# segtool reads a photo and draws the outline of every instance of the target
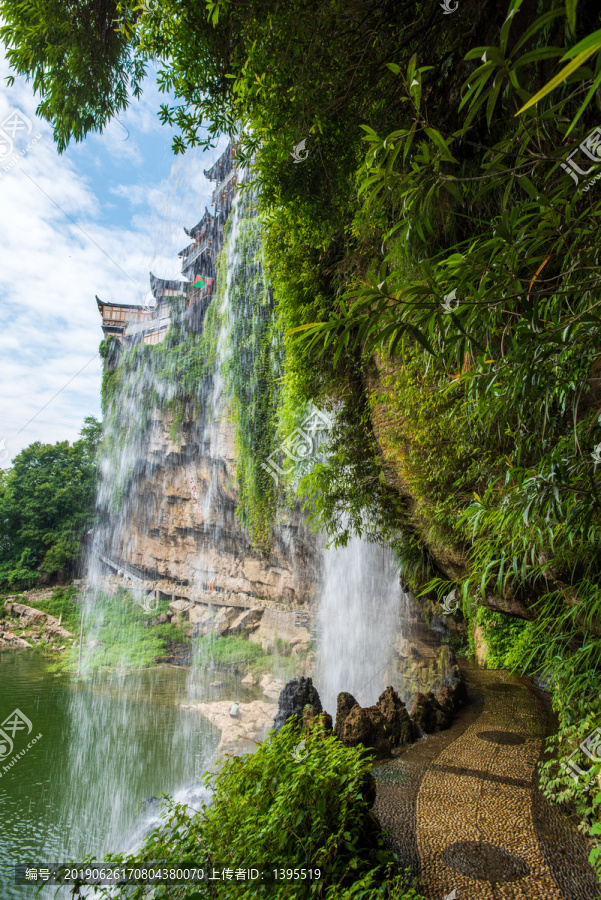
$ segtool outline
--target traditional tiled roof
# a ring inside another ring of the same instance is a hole
[[[134,305],[117,302],[107,302],[101,301],[97,296],[95,297],[99,310],[102,314],[103,307],[118,307],[123,309],[127,309],[138,310],[143,308],[142,305],[134,304]]]
[[[189,230],[184,228],[185,233],[190,237],[194,237],[205,228],[212,225],[213,216],[205,205],[205,211],[201,219],[194,227]],[[181,251],[183,254],[185,251]]]
[[[161,279],[149,272],[151,292],[157,302],[152,310],[147,304],[126,304],[115,302],[106,303],[96,297],[98,308],[103,318],[103,331],[121,335],[127,325],[125,337],[129,340],[136,340],[141,336],[145,339],[152,333],[162,331],[162,323],[169,314],[170,299],[182,295],[186,296],[191,318],[200,327],[214,286],[215,270],[215,259],[221,249],[223,226],[231,208],[235,186],[235,153],[229,143],[225,150],[211,168],[204,171],[205,176],[214,182],[213,193],[214,215],[206,206],[201,220],[190,229],[184,228],[185,233],[194,241],[179,253],[182,263],[182,273],[187,281]],[[192,282],[202,274],[206,279],[206,288],[192,289]],[[136,311],[137,315],[130,317],[116,310]]]
[[[205,176],[210,180],[220,182],[228,174],[232,164],[231,144],[228,144],[224,152],[209,170],[203,170]]]
[[[188,282],[161,279],[157,277],[151,272],[150,275],[150,284],[153,295],[157,301],[161,299],[160,292],[165,291],[172,291],[180,294],[184,294],[187,288]]]

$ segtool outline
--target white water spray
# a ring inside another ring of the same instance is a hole
[[[404,598],[400,583],[398,567],[390,550],[354,537],[344,548],[329,548],[324,551],[324,577],[317,618],[319,649],[316,676],[316,683],[324,708],[334,716],[337,694],[342,691],[350,692],[363,707],[374,703],[386,686],[395,682],[393,667],[395,638],[400,629]]]

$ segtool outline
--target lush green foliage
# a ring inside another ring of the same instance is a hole
[[[54,125],[54,137],[61,152],[72,138],[80,142],[89,131],[100,130],[117,114],[128,105],[130,91],[137,97],[145,70],[144,62],[133,50],[124,34],[114,28],[118,5],[114,0],[17,0],[1,0],[0,11],[3,22],[0,32],[11,67],[31,80],[34,92],[40,95],[41,100],[36,112]],[[10,75],[9,84],[15,79]]]
[[[420,900],[406,875],[395,870],[393,855],[385,849],[381,833],[369,809],[368,795],[371,788],[370,761],[361,748],[348,748],[318,723],[304,736],[306,758],[298,763],[293,751],[300,740],[298,730],[291,722],[277,735],[273,734],[250,756],[226,758],[218,772],[206,775],[205,784],[212,792],[212,802],[196,812],[170,801],[164,805],[163,822],[147,837],[141,850],[130,856],[111,856],[107,860],[135,867],[149,866],[152,861],[161,860],[162,867],[197,865],[209,870],[248,868],[251,864],[259,870],[319,868],[323,876],[318,880],[306,880],[248,882],[222,878],[195,886],[156,886],[154,897],[199,898],[311,897],[338,900],[390,898],[396,900]],[[148,895],[142,885],[132,888],[131,900]],[[109,889],[102,889],[102,895],[109,897]]]
[[[281,366],[281,336],[275,324],[273,296],[265,277],[261,239],[261,223],[254,210],[254,198],[248,193],[239,201],[237,230],[226,243],[223,262],[229,272],[228,309],[223,314],[227,321],[228,343],[225,375],[228,392],[232,398],[236,435],[236,476],[239,488],[238,517],[248,529],[250,538],[254,546],[265,550],[269,548],[276,507],[276,493],[273,479],[263,466],[276,447],[276,421],[279,393],[277,382]]]
[[[227,399],[235,425],[236,443],[236,478],[238,485],[238,515],[255,547],[264,550],[269,548],[276,507],[275,484],[263,465],[276,446],[277,431],[276,422],[279,392],[277,383],[281,364],[281,337],[275,323],[273,297],[265,279],[260,238],[261,225],[252,208],[252,197],[245,197],[239,204],[237,229],[233,235],[230,220],[225,227],[224,248],[218,259],[216,290],[209,304],[200,335],[190,333],[184,320],[184,298],[174,298],[170,305],[172,324],[166,339],[156,346],[140,344],[124,352],[116,340],[110,338],[101,344],[101,354],[105,361],[103,381],[103,409],[106,419],[103,453],[114,462],[123,452],[123,461],[119,466],[114,502],[118,505],[128,482],[132,461],[124,449],[142,441],[154,408],[171,410],[172,414],[171,437],[178,440],[183,418],[209,423],[212,413],[211,396],[217,358],[217,341],[222,340],[223,370]]]
[[[202,334],[194,334],[186,326],[184,297],[174,297],[170,305],[171,326],[164,340],[156,345],[139,344],[124,352],[121,344],[112,337],[100,344],[100,354],[104,361],[102,389],[102,406],[104,417],[103,440],[100,451],[101,457],[111,469],[109,502],[113,511],[120,508],[131,481],[135,454],[131,450],[137,447],[140,451],[147,436],[153,410],[163,409],[171,413],[171,436],[174,441],[181,438],[180,431],[183,419],[200,420],[209,416],[219,325],[219,297],[214,297],[206,310]]]
[[[488,668],[497,669],[519,670],[521,664],[533,646],[533,634],[534,628],[532,623],[481,607],[477,611],[476,622],[482,629],[483,637],[487,647],[486,664]]]
[[[40,573],[53,574],[61,571],[66,572],[75,564],[81,552],[82,540],[93,522],[97,478],[96,455],[100,434],[100,424],[92,418],[87,418],[79,440],[70,446],[66,441],[51,446],[35,442],[16,456],[11,467],[0,483],[0,585],[10,588],[31,587],[40,579]]]
[[[262,648],[261,644],[251,642],[241,636],[214,637],[211,633],[194,640],[197,655],[199,659],[200,665],[204,666],[208,660],[218,666],[234,666],[247,665],[252,661],[265,659],[268,655]]]
[[[595,795],[599,792],[598,779],[601,775],[601,764],[594,764],[580,751],[573,759],[576,764],[585,772],[592,768],[591,776],[574,778],[567,772],[558,766],[556,758],[547,759],[539,765],[541,786],[548,799],[558,803],[571,803],[581,817],[584,823],[594,820],[599,802]],[[564,760],[578,750],[579,745],[595,728],[599,723],[599,719],[590,706],[590,702],[585,698],[567,703],[557,692],[555,704],[559,717],[559,727],[557,733],[548,739],[548,748],[559,759]]]
[[[265,252],[281,328],[288,333],[282,379],[280,422],[285,435],[309,401],[338,413],[329,459],[304,484],[317,522],[343,542],[351,529],[395,540],[399,554],[430,578],[429,587],[446,590],[450,581],[460,583],[468,616],[477,602],[515,601],[529,606],[537,621],[515,636],[523,665],[551,673],[561,720],[567,729],[581,701],[593,719],[601,714],[601,557],[599,344],[601,327],[596,289],[600,273],[596,220],[601,213],[599,187],[570,172],[565,159],[575,150],[580,167],[591,162],[578,148],[598,124],[601,57],[597,43],[600,14],[596,1],[470,5],[470,30],[454,15],[439,28],[439,5],[393,0],[303,0],[302,4],[208,1],[203,16],[194,0],[165,0],[155,12],[143,15],[125,0],[118,7],[132,53],[163,59],[161,85],[176,92],[177,106],[162,109],[162,118],[181,127],[176,150],[205,141],[199,132],[210,119],[209,141],[217,130],[238,131],[241,159],[255,153],[255,181],[265,229]],[[307,139],[308,159],[296,166],[289,153],[300,139]],[[493,650],[505,662],[510,652],[506,639]],[[260,495],[248,489],[245,500],[252,508]],[[259,418],[271,414],[271,391]],[[73,127],[59,112],[58,130]],[[63,84],[51,70],[48,85]],[[373,374],[374,354],[384,369]]]
[[[349,393],[354,388],[353,402],[346,403],[338,413],[328,439],[322,448],[321,458],[300,481],[299,492],[313,525],[328,534],[335,545],[345,545],[353,534],[362,535],[370,541],[387,540],[395,546],[402,543],[398,528],[406,519],[405,510],[396,490],[388,484],[381,455],[371,427],[369,403],[366,390],[357,381],[353,386],[349,381]]]
[[[253,642],[242,636],[232,636],[220,637],[209,634],[191,640],[194,646],[194,665],[204,669],[214,666],[242,674],[252,674],[259,675],[268,671],[272,672],[276,678],[287,680],[298,674],[298,657],[292,654],[290,645],[278,637],[273,643],[273,653],[263,649],[261,644]]]

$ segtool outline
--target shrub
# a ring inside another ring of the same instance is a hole
[[[106,856],[106,862],[135,868],[148,867],[160,859],[162,868],[200,866],[211,871],[254,867],[266,874],[262,880],[249,881],[221,878],[193,885],[160,885],[155,888],[154,898],[203,898],[308,897],[334,900],[385,897],[409,900],[419,900],[407,874],[398,871],[392,853],[384,847],[382,832],[370,810],[370,794],[373,788],[369,758],[362,748],[347,748],[318,721],[305,738],[303,759],[299,762],[294,752],[300,738],[294,723],[288,723],[277,735],[273,733],[252,755],[226,758],[218,772],[205,775],[205,785],[212,790],[212,802],[197,812],[166,798],[161,823],[147,836],[141,849],[132,855]],[[320,879],[273,880],[273,869],[320,870]],[[127,895],[133,899],[148,896],[148,888],[136,884]],[[108,898],[111,888],[104,888],[101,894]]]

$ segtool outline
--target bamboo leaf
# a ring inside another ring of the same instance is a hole
[[[566,15],[571,33],[574,35],[576,32],[576,12],[577,4],[578,0],[566,0]]]
[[[601,31],[595,33],[599,35],[597,40],[590,46],[579,54],[527,102],[514,116],[518,116],[536,104],[547,95],[560,85],[588,59],[597,51],[601,49]]]
[[[592,33],[578,43],[564,54],[561,61],[580,55],[583,52],[592,49],[592,52],[601,45],[601,29]]]
[[[435,129],[427,127],[426,126],[425,131],[428,136],[441,151],[446,160],[456,163],[457,161],[452,155],[448,146],[441,134]]]

